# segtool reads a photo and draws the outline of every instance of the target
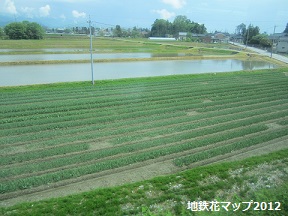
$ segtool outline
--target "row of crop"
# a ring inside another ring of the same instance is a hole
[[[102,112],[95,112],[92,116],[88,114],[83,116],[79,116],[78,120],[80,118],[82,120],[86,118],[90,118],[96,116],[102,116],[106,114],[107,115],[111,118],[108,119],[112,119],[111,116],[112,118],[111,114],[118,115],[118,110],[112,109],[105,111],[108,109],[104,109],[106,110]],[[77,118],[75,119],[74,120],[74,116],[70,116],[65,119],[62,118],[55,118],[49,119],[48,123],[49,122],[54,122],[54,126],[56,124],[58,124],[57,121],[59,119],[60,123],[62,120],[67,121],[72,121],[76,122]],[[19,125],[15,124],[11,124],[10,127],[14,129],[18,127],[16,126],[23,127],[23,126],[27,129],[29,129],[27,123],[21,122],[23,123]],[[34,127],[39,124],[46,123],[41,119],[40,118],[38,122],[34,120],[29,123],[35,125]],[[131,109],[127,109],[130,113],[138,109],[134,107]],[[146,109],[150,107],[148,104],[145,108]],[[7,134],[6,130],[5,133],[3,130],[3,133]],[[202,107],[208,105],[201,105]],[[215,105],[216,102],[212,104]],[[35,131],[33,128],[32,130],[35,132]],[[55,127],[58,128],[58,125]],[[159,103],[158,106],[159,107],[160,107]],[[279,97],[281,95],[278,95],[278,96]],[[39,127],[38,129],[35,130],[39,130]],[[280,94],[281,92],[278,93]],[[194,108],[196,107],[195,105]],[[151,107],[154,108],[156,107]],[[121,109],[124,110],[126,109]],[[220,103],[219,101],[218,103]],[[235,102],[235,99],[234,100]],[[177,103],[178,105],[178,102]],[[49,125],[48,126],[49,128]]]
[[[171,135],[174,133],[183,133],[184,131],[191,130],[198,128],[200,128],[218,124],[225,124],[225,127],[229,128],[230,125],[238,125],[245,126],[248,122],[248,124],[252,124],[253,122],[257,123],[264,120],[264,121],[268,120],[274,117],[269,117],[269,115],[278,116],[278,114],[283,112],[283,115],[281,117],[288,114],[285,107],[281,106],[276,112],[273,108],[269,108],[254,110],[243,112],[237,114],[233,113],[232,115],[225,115],[217,117],[213,117],[205,119],[205,121],[189,122],[179,125],[174,125],[170,126],[168,125],[164,125],[163,124],[164,128],[160,127],[159,129],[155,129],[142,133],[137,132],[131,135],[127,135],[123,137],[118,138],[118,137],[110,141],[111,143],[116,144],[122,144],[126,142],[133,142],[142,138],[149,137],[154,137],[161,136],[167,134]],[[207,130],[203,135],[206,133],[210,133],[208,128],[204,128]],[[223,129],[220,127],[216,129]]]
[[[115,111],[115,108],[117,108],[117,113],[121,112],[125,112],[125,109],[129,108],[130,112],[137,109],[142,107],[146,105],[146,106],[150,106],[151,101],[140,101],[140,107],[139,107],[138,103],[139,101],[138,100],[133,102],[134,103],[127,103],[130,101],[123,100],[121,105],[119,104],[114,104],[110,106],[102,107],[89,107],[80,99],[79,98],[78,103],[83,103],[81,106],[73,105],[73,107],[66,107],[66,112],[60,110],[60,112],[56,106],[63,106],[68,104],[62,103],[56,104],[53,109],[46,113],[51,113],[51,115],[43,115],[40,113],[38,113],[38,110],[33,110],[33,107],[30,107],[30,109],[29,114],[33,115],[37,114],[37,116],[33,117],[28,116],[30,117],[28,119],[24,117],[17,117],[16,121],[25,121],[25,122],[31,118],[31,120],[37,120],[37,118],[41,118],[39,120],[43,118],[49,119],[51,116],[54,117],[58,115],[64,116],[67,115],[73,115],[90,114],[94,114],[96,111],[96,114],[101,116],[105,115],[105,112],[109,112],[106,115],[110,114],[109,111]],[[11,116],[9,117],[8,115],[7,119],[3,119],[2,122],[7,120],[7,122],[12,121],[14,120],[12,119],[11,121]],[[168,99],[167,95],[162,101],[166,101]],[[155,98],[158,99],[153,101],[160,101],[162,100],[159,98]],[[98,111],[102,112],[99,115],[97,112]],[[173,97],[178,99],[178,96]],[[104,104],[101,105],[104,106]],[[95,103],[97,102],[92,102]]]
[[[97,142],[99,139],[113,136],[116,137],[119,135],[123,136],[123,133],[126,133],[125,137],[135,137],[135,139],[141,139],[144,133],[145,135],[144,137],[149,135],[149,131],[153,129],[153,134],[158,133],[166,133],[160,128],[164,126],[169,127],[177,127],[177,124],[183,124],[179,127],[183,127],[186,123],[198,126],[206,126],[210,124],[216,124],[231,120],[231,116],[233,115],[233,120],[241,119],[242,117],[246,118],[250,116],[255,116],[267,113],[267,111],[271,112],[272,110],[275,111],[285,109],[285,106],[275,107],[259,109],[261,110],[253,109],[252,108],[253,112],[246,108],[248,112],[244,113],[240,113],[235,117],[236,112],[232,113],[220,111],[217,116],[212,116],[215,114],[211,113],[204,117],[204,115],[190,116],[179,118],[165,119],[165,121],[157,121],[151,125],[148,118],[148,123],[144,124],[132,125],[128,128],[119,129],[116,125],[114,131],[113,129],[109,131],[102,130],[96,133],[92,132],[83,134],[73,135],[76,131],[72,131],[70,136],[68,135],[62,137],[56,138],[51,139],[53,133],[48,140],[37,140],[36,146],[42,148],[45,146],[61,144],[68,144],[76,140],[81,140],[81,143],[88,142],[88,143],[94,139],[93,142]],[[202,118],[202,124],[192,121],[197,121]],[[117,143],[120,141],[124,141],[118,137]],[[239,107],[237,111],[242,111]],[[31,144],[27,146],[31,148]],[[95,140],[96,135],[97,139]],[[35,146],[32,148],[35,149]],[[145,131],[149,130],[145,133]],[[136,134],[135,136],[132,134]]]
[[[76,121],[77,119],[81,119],[90,118],[96,116],[102,116],[114,114],[129,113],[133,112],[135,110],[139,111],[149,109],[155,109],[155,105],[151,107],[152,103],[146,104],[144,103],[138,104],[142,106],[139,107],[134,103],[128,107],[124,106],[119,108],[117,106],[117,112],[115,111],[115,107],[102,109],[99,110],[89,109],[87,113],[82,115],[77,109],[77,111],[57,113],[48,115],[42,115],[36,114],[31,115],[30,120],[25,117],[21,117],[17,118],[18,124],[14,122],[8,123],[5,124],[5,128],[9,128],[9,127],[14,129],[18,127],[26,127],[30,125],[36,125],[43,124],[51,122],[55,123],[63,121]],[[171,99],[167,100],[163,100],[163,106],[167,106],[171,105]],[[257,96],[265,95],[269,96],[268,92],[262,90],[262,94]],[[177,105],[182,101],[188,98],[178,98]],[[156,107],[161,107],[160,101],[155,101]],[[14,120],[11,118],[1,120],[3,121],[12,121]],[[232,96],[228,96],[234,99],[234,102],[236,99]],[[199,102],[194,100],[193,100],[193,103]],[[212,104],[216,106],[215,102]],[[206,104],[201,106],[207,106]],[[278,93],[281,94],[281,92]],[[227,101],[230,102],[232,101]]]
[[[242,116],[239,116],[240,121],[236,122],[236,121],[229,123],[230,119],[229,117],[225,118],[219,118],[212,121],[197,122],[193,124],[185,124],[166,129],[162,129],[159,131],[154,131],[147,134],[151,139],[148,141],[141,141],[131,145],[127,145],[111,149],[110,148],[92,152],[90,153],[85,152],[85,156],[86,160],[84,160],[84,153],[80,153],[80,155],[73,156],[68,158],[63,158],[58,160],[54,160],[55,162],[60,160],[65,161],[71,163],[80,163],[79,159],[83,160],[82,162],[93,159],[99,159],[103,157],[111,156],[116,154],[125,153],[141,150],[145,148],[149,148],[157,146],[181,141],[198,137],[223,131],[223,126],[227,130],[245,126],[252,124],[254,121],[258,123],[264,117],[241,120]],[[26,152],[28,153],[22,153],[7,157],[11,159],[17,163],[23,161],[23,157],[27,156],[27,161],[31,160],[31,153],[36,157],[36,152]],[[8,170],[3,169],[0,176],[3,177],[12,175],[14,173],[21,173],[24,168],[20,166],[16,166],[19,168],[13,168],[12,173],[9,168]],[[162,134],[168,134],[166,137],[153,139],[151,137]],[[33,170],[35,173],[36,168],[31,168],[25,164],[24,166],[26,170]],[[69,165],[67,164],[59,163],[59,166]],[[44,148],[45,154],[50,151]],[[9,160],[5,159],[5,155],[3,161],[11,162]],[[42,155],[39,151],[37,155],[42,156]],[[52,165],[49,160],[48,166]],[[91,155],[91,157],[87,157],[86,155]],[[254,116],[253,112],[250,116]],[[39,162],[36,166],[40,166]],[[227,123],[224,126],[223,123]],[[73,159],[78,158],[75,160]]]
[[[228,109],[228,110],[223,109],[215,113],[211,112],[211,113],[200,114],[193,116],[186,116],[185,113],[179,112],[175,112],[175,110],[170,110],[170,113],[162,111],[159,115],[151,115],[147,117],[133,118],[129,121],[125,120],[108,124],[102,124],[98,121],[94,124],[84,126],[86,127],[73,128],[69,128],[69,130],[61,131],[63,130],[51,131],[43,131],[39,133],[33,132],[33,134],[30,134],[18,136],[10,136],[0,139],[0,143],[5,144],[13,143],[22,142],[30,142],[34,140],[41,145],[54,145],[62,143],[66,143],[71,142],[77,140],[84,140],[92,137],[90,136],[99,138],[107,136],[115,135],[119,135],[130,132],[136,131],[140,129],[147,129],[157,127],[165,126],[173,124],[183,123],[193,121],[202,120],[207,121],[207,119],[223,115],[225,115],[258,109],[260,109],[264,106],[270,109],[269,107],[284,104],[288,101],[286,100],[280,100],[261,104],[256,104],[244,107],[238,106],[232,110]],[[38,139],[47,139],[46,141],[42,142]],[[60,139],[56,137],[60,135]],[[127,125],[131,125],[128,128]],[[273,108],[275,111],[276,107]],[[163,123],[163,118],[165,120]],[[53,140],[50,138],[53,137]]]
[[[41,118],[37,120],[25,121],[24,123],[23,121],[16,124],[11,123],[10,128],[24,127],[26,127],[30,125],[35,125],[44,124],[47,122],[51,122],[55,123],[63,121],[76,121],[77,119],[81,119],[90,118],[96,116],[103,116],[107,115],[111,116],[111,114],[118,115],[116,114],[121,113],[127,111],[131,113],[135,110],[141,110],[141,106],[140,108],[135,107],[129,108],[123,109],[125,108],[115,110],[114,106],[113,108],[108,108],[101,111],[101,109],[98,113],[97,110],[93,113],[89,113],[85,115],[82,115],[78,114],[77,116],[77,111],[73,112],[74,116],[71,112],[71,116],[57,117],[58,114],[54,114],[54,118],[50,116],[42,116],[48,118],[45,122],[45,120]],[[150,107],[148,103],[147,108],[146,106],[142,106],[142,108],[146,110],[148,108],[155,108],[155,106]],[[199,107],[208,106],[210,105],[210,104],[206,104],[202,105],[197,106]],[[169,105],[169,101],[168,100],[167,104],[163,104],[164,106],[168,106]],[[221,103],[219,102],[213,102],[211,105],[217,105],[214,103]],[[33,116],[37,116],[36,118],[41,115],[31,115]],[[6,123],[5,128],[9,127]],[[162,106],[159,104],[158,103],[158,107]],[[181,100],[177,102],[178,105]],[[237,100],[234,97],[234,101]],[[67,113],[69,112],[65,112],[65,114]],[[196,105],[195,108],[197,108],[197,107]],[[281,93],[280,91],[279,94]]]
[[[176,124],[200,120],[205,121],[214,117],[220,117],[231,114],[235,114],[241,112],[254,110],[259,113],[265,113],[265,109],[269,109],[280,110],[274,106],[282,105],[284,108],[288,100],[279,100],[260,104],[256,104],[244,107],[238,106],[232,110],[229,109],[227,110],[224,109],[217,112],[206,113],[193,116],[186,116],[185,113],[179,112],[175,112],[172,109],[170,113],[163,112],[158,115],[152,115],[148,117],[144,117],[137,119],[132,119],[129,121],[122,121],[116,122],[109,124],[100,124],[99,121],[92,125],[83,127],[75,128],[70,128],[64,132],[60,130],[58,131],[49,131],[43,132],[38,134],[34,132],[33,134],[22,135],[18,137],[9,136],[6,138],[0,140],[2,144],[14,143],[28,141],[31,143],[31,141],[36,140],[38,144],[43,146],[48,145],[54,145],[64,143],[68,143],[77,140],[84,140],[88,138],[95,137],[99,138],[107,136],[116,135],[120,135],[126,133],[132,132],[136,132],[140,129],[151,129],[156,127],[167,126],[174,124]],[[262,111],[258,111],[258,109],[263,109],[263,107],[267,107]],[[39,139],[48,139],[42,142]],[[61,138],[57,138],[58,135]],[[53,137],[53,140],[50,138]]]
[[[200,152],[183,157],[175,159],[173,163],[177,166],[180,166],[189,165],[195,162],[211,158],[216,156],[225,154],[252,146],[258,144],[266,142],[280,137],[288,135],[288,128],[283,128],[285,129],[277,130],[279,131],[268,132],[255,137],[249,138],[244,138],[240,141],[235,142],[231,144],[218,147],[206,150],[207,151]]]
[[[21,115],[26,116],[24,115],[30,114],[37,111],[38,114],[56,112],[76,110],[83,109],[99,108],[104,107],[114,106],[125,105],[125,103],[116,103],[120,101],[118,100],[123,100],[123,98],[112,98],[108,104],[103,101],[99,100],[99,101],[95,99],[95,101],[78,99],[77,103],[73,101],[66,102],[44,103],[41,104],[40,110],[38,110],[32,106],[27,106],[25,110],[21,110]],[[151,102],[153,98],[157,98],[157,100],[165,100],[171,98],[177,98],[187,96],[192,98],[199,97],[209,97],[205,94],[205,90],[198,92],[196,92],[190,89],[185,89],[183,88],[176,91],[172,91],[168,96],[167,94],[163,96],[163,94],[154,92],[154,93],[149,95],[141,94],[141,100],[139,100],[139,96],[135,97],[137,98],[129,97],[125,100],[126,104],[130,102],[136,103]],[[270,87],[274,88],[275,84],[270,86],[261,86],[258,91],[255,86],[251,87],[242,89],[235,88],[230,90],[226,89],[210,91],[210,87],[207,93],[211,94],[211,96],[215,95],[219,96],[220,91],[225,94],[230,94],[234,93],[239,94],[240,91],[243,96],[244,92],[250,89],[250,93],[254,91],[260,92],[263,90],[267,91]],[[15,113],[9,113],[9,117],[18,116],[17,112]],[[276,85],[280,87],[281,86],[279,83]],[[101,101],[101,106],[96,103],[100,103]],[[115,103],[111,103],[112,99]],[[286,85],[281,85],[284,86]],[[81,105],[76,104],[81,104]]]
[[[282,120],[277,123],[284,126],[288,125],[288,119],[282,119]]]
[[[79,136],[83,135],[83,137],[88,133],[93,133],[97,136],[102,134],[105,129],[112,131],[105,134],[107,134],[114,135],[118,130],[120,134],[125,132],[125,128],[123,132],[122,127],[127,126],[125,119],[130,125],[134,126],[136,124],[146,123],[151,121],[159,121],[166,118],[176,118],[182,116],[186,116],[186,112],[172,112],[174,111],[168,112],[157,113],[145,116],[145,115],[138,118],[124,119],[121,121],[115,121],[108,124],[104,122],[96,121],[93,123],[77,127],[70,127],[66,129],[65,128],[56,130],[49,130],[29,133],[25,134],[21,134],[17,136],[9,136],[0,138],[0,144],[7,146],[10,144],[24,143],[26,142],[30,143],[34,141],[39,142],[39,140],[47,140],[47,144],[48,145],[53,145],[57,144],[55,140],[62,137],[64,138],[58,143],[63,143],[67,138],[67,142],[75,141],[75,136]],[[42,143],[43,145],[47,145],[46,144]],[[104,134],[101,136],[106,136]],[[50,139],[53,137],[53,140]]]
[[[152,88],[149,86],[144,87],[140,85],[136,86],[132,89],[127,88],[127,86],[121,87],[123,88],[110,90],[97,88],[94,89],[86,88],[90,91],[84,92],[78,89],[77,91],[70,89],[64,89],[66,90],[61,89],[57,92],[53,92],[48,94],[44,92],[39,95],[36,99],[33,99],[34,95],[29,95],[25,96],[25,93],[17,98],[15,94],[7,96],[6,103],[4,104],[4,100],[3,98],[0,105],[18,105],[28,103],[35,103],[35,104],[43,102],[52,102],[66,100],[73,100],[81,98],[82,99],[92,99],[104,97],[118,96],[122,96],[143,93],[143,92],[148,93],[162,91],[164,92],[169,91],[174,91],[182,87],[186,87],[190,89],[191,85],[185,86],[174,83],[174,85],[166,86],[165,87],[157,85]],[[11,102],[11,96],[13,100]]]
[[[49,98],[48,96],[48,98],[41,95],[42,98],[45,98],[46,102],[51,96],[51,94]],[[96,93],[100,91],[93,91],[93,94],[98,94]],[[57,93],[53,94],[55,96],[62,95],[62,93],[61,94],[55,94]],[[15,97],[10,97],[9,96],[9,101],[11,101],[11,98],[13,99]],[[81,97],[79,98],[83,97],[83,93],[82,92],[81,96],[80,96],[77,98]],[[25,100],[26,99],[21,96],[22,97],[25,101],[29,101],[30,100]],[[64,91],[63,94],[67,94],[67,92],[65,93]],[[69,89],[70,92],[72,89]],[[103,95],[105,92],[102,92]],[[176,83],[172,84],[175,85],[175,84]],[[62,91],[62,90],[61,88],[61,93]],[[91,91],[90,88],[89,90]],[[42,91],[41,93],[43,93]],[[63,99],[65,99],[64,97]],[[194,80],[193,81],[194,83]]]
[[[88,125],[94,122],[101,123],[105,123],[112,122],[117,120],[121,120],[133,117],[133,118],[138,117],[150,115],[157,114],[162,111],[162,104],[154,106],[147,106],[151,108],[149,109],[147,108],[143,110],[149,110],[143,112],[139,111],[137,112],[133,112],[135,108],[126,110],[130,111],[123,115],[119,113],[115,113],[114,115],[103,116],[100,112],[93,115],[84,116],[78,121],[72,118],[68,119],[64,122],[48,124],[44,125],[38,125],[34,122],[35,125],[31,127],[23,126],[17,130],[17,125],[11,125],[14,130],[10,130],[12,134],[21,134],[46,130],[57,128],[58,129],[72,127],[78,127],[82,125]],[[202,104],[198,103],[194,104],[184,100],[184,104],[189,104],[189,107],[184,105],[184,109],[193,109],[198,108],[201,113],[203,109],[199,109],[199,107],[205,107],[209,106],[216,107],[216,110],[227,108],[237,107],[244,104],[249,105],[255,103],[262,103],[273,100],[280,100],[286,97],[285,92],[280,92],[276,95],[274,94],[266,95],[266,97],[261,99],[249,98],[251,100],[246,101],[238,102],[238,98],[233,98],[229,100],[223,101],[218,101],[207,104]],[[179,101],[176,107],[172,102],[171,105],[175,107],[170,107],[173,111],[177,110],[182,110]],[[9,130],[3,128],[2,132],[0,132],[4,135],[10,135]],[[168,106],[164,106],[163,112],[167,111],[170,109]],[[219,104],[225,104],[223,105],[216,106]],[[98,117],[99,113],[101,117]]]
[[[237,128],[240,132],[239,128],[243,128],[243,130],[251,125],[258,124],[264,121],[280,118],[287,115],[288,111],[284,110],[286,111],[273,113],[270,115],[258,116],[250,118],[242,119],[235,121],[229,122],[229,118],[227,119],[228,123],[222,121],[220,124],[218,121],[208,123],[209,127],[203,127],[200,122],[198,125],[181,125],[181,127],[175,128],[175,130],[165,137],[156,138],[148,141],[143,141],[137,142],[133,144],[117,147],[99,150],[100,151],[87,152],[78,154],[71,157],[64,158],[54,159],[52,163],[47,161],[40,162],[36,164],[26,164],[23,166],[18,166],[12,169],[3,169],[0,173],[0,177],[5,177],[19,174],[33,171],[33,172],[75,164],[89,161],[99,159],[110,156],[114,156],[118,154],[129,153],[155,147],[166,145],[172,145],[170,144],[178,145],[182,142],[186,142],[193,139],[207,135],[211,136],[212,135],[217,133],[219,137],[224,132],[230,130],[231,134],[237,133]],[[267,129],[267,126],[261,125],[257,125],[254,127],[263,130]],[[181,134],[176,132],[181,131]],[[231,130],[235,130],[232,133]],[[253,116],[253,113],[250,115]]]
[[[278,101],[273,103],[271,102],[264,104],[257,104],[253,106],[241,107],[236,108],[232,110],[222,110],[218,112],[213,112],[202,114],[202,113],[192,116],[185,116],[185,117],[152,123],[148,123],[147,125],[141,124],[140,129],[142,130],[134,130],[125,131],[126,133],[125,136],[113,138],[109,143],[117,144],[121,144],[127,142],[133,142],[142,138],[151,137],[162,135],[169,134],[173,132],[181,132],[186,128],[194,129],[198,127],[204,127],[215,124],[238,120],[243,118],[254,117],[259,115],[268,114],[277,111],[285,110],[287,105],[287,101]],[[101,137],[107,134],[99,135]],[[127,132],[130,132],[129,135]]]
[[[91,89],[91,87],[70,87],[60,88],[61,94],[58,94],[59,89],[51,91],[47,89],[44,91],[38,91],[24,92],[18,95],[18,98],[15,92],[9,94],[7,93],[3,94],[0,102],[4,103],[5,99],[4,95],[7,95],[7,103],[12,102],[10,97],[15,98],[15,102],[18,104],[22,102],[30,101],[32,102],[43,101],[43,97],[46,100],[53,96],[54,100],[60,100],[72,98],[79,98],[79,97],[87,94],[91,97],[91,93],[92,91],[94,96],[103,96],[112,95],[119,92],[123,92],[123,88],[122,86],[110,88],[110,90],[107,86],[101,87],[97,86],[97,88]],[[170,81],[157,82],[152,85],[148,81],[144,85],[146,89],[151,89],[156,91],[159,90],[165,90],[165,87],[169,87],[174,86],[180,83],[181,87],[187,86],[189,88],[196,84],[201,83],[201,80],[206,81],[208,79],[203,79],[199,80],[200,79],[193,79],[193,83],[189,80],[183,79],[176,79],[172,86]],[[217,82],[213,81],[216,79],[210,79],[208,80],[212,85],[217,84],[218,86],[221,82],[226,82],[225,77],[220,78],[222,79],[217,79]],[[139,88],[139,84],[135,84],[137,85],[132,85],[131,89],[137,92],[138,88]],[[124,93],[131,93],[129,86],[125,85],[125,89]],[[264,75],[261,76],[261,81],[264,81]],[[229,83],[233,82],[229,77]],[[255,74],[252,75],[248,75],[254,78]],[[37,100],[32,101],[35,96]],[[267,72],[265,77],[267,80]],[[237,83],[237,78],[234,82]],[[61,95],[65,95],[65,99],[64,96]],[[38,97],[37,95],[38,92]]]
[[[122,97],[117,97],[117,96],[105,98],[98,98],[96,97],[94,101],[90,99],[86,99],[70,100],[64,103],[63,104],[63,99],[60,104],[59,101],[53,102],[49,102],[51,101],[41,103],[31,107],[31,104],[26,104],[15,106],[7,107],[3,107],[2,113],[5,113],[13,111],[16,116],[17,112],[21,112],[21,115],[25,115],[24,111],[28,109],[38,110],[41,114],[43,111],[48,112],[49,108],[55,109],[56,108],[61,111],[66,110],[70,110],[74,108],[77,104],[87,109],[87,106],[91,106],[95,107],[96,103],[101,103],[102,107],[107,103],[107,107],[113,105],[112,100],[116,106],[117,105],[116,101],[126,100],[127,102],[139,99],[137,94],[135,97],[130,95]],[[150,102],[151,97],[160,96],[164,97],[170,97],[166,95],[169,94],[180,95],[183,93],[178,91],[172,90],[170,92],[164,92],[167,93],[163,96],[162,91],[155,91],[147,94],[143,93],[141,95],[141,99],[142,101],[146,99]],[[181,88],[181,90],[185,90],[195,95],[195,92],[202,93],[200,94],[205,94],[205,86],[198,91],[196,91],[192,88]],[[209,88],[208,92],[221,91],[219,90],[225,91],[230,90],[225,86],[221,88],[217,85],[217,87]],[[228,85],[232,88],[230,92],[243,89],[243,85],[238,88],[234,85]],[[252,85],[246,87],[255,90],[257,89],[256,86],[250,86]],[[260,84],[259,87],[264,88]],[[82,107],[78,107],[78,109],[80,108]],[[69,109],[66,108],[69,107]]]
[[[67,179],[75,178],[77,177],[102,171],[112,169],[147,160],[152,159],[171,154],[181,152],[202,146],[205,146],[210,144],[219,142],[242,136],[259,132],[268,128],[264,127],[256,126],[251,126],[251,127],[236,131],[235,133],[231,133],[227,132],[225,134],[217,135],[206,138],[200,140],[196,140],[192,142],[188,142],[181,145],[175,145],[155,150],[152,150],[145,152],[138,153],[115,159],[112,159],[96,163],[91,164],[84,166],[80,166],[59,171],[52,173],[43,174],[38,176],[33,176],[25,178],[16,179],[0,183],[0,193],[5,193],[18,190],[23,189],[40,186],[46,184],[56,182]]]
[[[20,163],[26,161],[42,158],[60,155],[63,155],[74,152],[84,151],[89,149],[89,145],[85,143],[83,144],[73,144],[64,146],[49,148],[51,149],[47,149],[32,151],[28,151],[20,153],[13,155],[6,155],[8,156],[3,155],[1,156],[0,165],[4,165],[16,163]]]
[[[125,113],[136,113],[133,111],[137,110],[139,113],[139,109],[141,112],[141,108],[135,107],[123,109],[118,111],[118,108],[116,111],[114,107],[112,108],[103,110],[102,112],[95,112],[91,114],[81,115],[77,118],[82,120],[81,121],[95,117],[101,116],[100,118],[104,119],[106,114],[110,120],[114,117],[110,114],[114,114],[118,119],[122,112]],[[44,129],[39,129],[42,128],[37,126],[43,122],[42,118],[37,121],[31,121],[31,125],[33,123],[34,126],[28,128],[29,124],[30,123],[23,122],[17,123],[19,124],[14,123],[14,124],[11,123],[9,127],[8,127],[7,123],[4,129],[3,128],[2,133],[7,134],[9,134],[9,130],[4,131],[5,128],[9,128],[13,128],[14,133],[15,132],[17,127],[25,127],[24,130],[29,131],[29,130],[35,132],[42,130],[46,130]],[[194,104],[193,109],[203,107],[211,106],[216,107],[216,105],[220,104],[224,104],[231,103],[239,101],[239,98],[237,98],[231,97],[233,98],[229,100],[225,100],[217,101],[207,104],[200,104],[199,101],[193,101],[190,105]],[[285,91],[281,92],[280,92],[276,95],[272,93],[268,93],[262,92],[265,96],[267,96],[262,99],[262,102],[269,100],[269,96],[274,99],[278,98],[285,97]],[[169,100],[168,103],[164,104],[155,103],[157,104],[153,106],[150,105],[152,104],[147,104],[147,108],[146,106],[142,106],[142,109],[147,110],[147,109],[151,110],[157,108],[155,109],[162,107],[166,107],[169,105],[174,105],[174,103],[169,103]],[[77,121],[74,116],[67,116],[69,117],[64,117],[60,118],[60,122],[63,121],[73,121],[75,124]],[[54,124],[58,128],[59,128],[59,124],[57,120],[59,118],[55,118],[49,119],[48,123],[49,122],[53,122],[51,125],[47,124],[48,127],[53,127]],[[259,97],[259,95],[255,96],[249,97],[244,98],[248,100],[251,99],[250,104],[254,99]],[[181,100],[180,98],[178,102],[177,100],[177,105],[181,105]],[[184,103],[190,102],[185,100],[187,99],[183,99]],[[1,137],[1,133],[0,131],[0,135]]]
[[[252,104],[259,103],[263,103],[276,100],[286,99],[285,96],[285,90],[284,92],[280,92],[280,95],[278,95],[278,94],[273,96],[273,93],[270,94],[265,97],[255,97],[254,100],[251,98],[248,99],[250,100],[240,100],[238,103],[239,106],[248,106]],[[196,111],[203,112],[210,112],[217,111],[223,109],[225,109],[234,108],[236,104],[237,107],[237,102],[236,102],[238,98],[236,98],[231,100],[231,103],[224,103],[220,104],[220,103],[212,105],[213,104],[207,103],[202,105],[202,108],[198,109],[196,109]],[[219,102],[221,102],[220,100]]]
[[[77,120],[73,120],[73,117],[68,121],[59,122],[55,123],[40,125],[35,124],[34,126],[30,126],[28,127],[22,126],[18,128],[15,125],[15,128],[12,127],[8,129],[0,131],[1,136],[13,135],[20,134],[22,135],[26,133],[34,133],[46,130],[61,129],[65,129],[69,127],[79,127],[85,124],[85,126],[98,123],[99,124],[105,124],[121,120],[128,120],[134,118],[149,116],[164,113],[169,113],[174,111],[178,109],[178,111],[187,109],[190,107],[189,102],[185,102],[182,106],[175,105],[170,107],[164,108],[160,106],[157,106],[156,109],[146,109],[144,110],[121,114],[118,114],[102,116],[98,114],[92,115],[89,118],[89,115],[85,118]]]

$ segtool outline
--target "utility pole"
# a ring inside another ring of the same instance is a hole
[[[272,58],[273,51],[274,39],[275,31],[277,26],[275,24],[274,29],[274,30],[272,38],[271,50],[271,54],[270,58]]]
[[[247,32],[246,45],[246,49],[248,45],[249,34],[249,30],[251,25],[251,22],[248,27]]]
[[[89,14],[89,19],[88,24],[89,22],[90,37],[90,51],[91,65],[91,69],[92,81],[92,85],[94,85],[94,78],[93,59],[92,44],[92,34],[91,21],[90,16]]]

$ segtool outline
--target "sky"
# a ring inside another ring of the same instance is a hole
[[[87,20],[91,19],[93,27],[109,28],[119,25],[123,28],[141,27],[150,29],[156,19],[164,19],[172,22],[177,15],[183,15],[192,21],[205,25],[208,32],[220,31],[225,32],[234,33],[237,26],[242,23],[259,27],[261,33],[273,33],[275,25],[275,32],[283,32],[288,22],[288,0],[0,0],[0,26],[3,26],[10,22],[26,20],[32,22],[37,22],[48,27],[59,28],[65,28],[80,26],[88,26]]]

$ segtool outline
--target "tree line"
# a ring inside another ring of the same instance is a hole
[[[191,34],[193,33],[198,34],[202,34],[207,33],[207,30],[204,24],[200,24],[192,21],[185,16],[180,15],[175,18],[173,22],[169,22],[168,20],[160,19],[156,19],[152,26],[150,35],[153,37],[178,37],[179,32],[186,32]]]
[[[140,37],[178,37],[180,32],[187,32],[187,39],[193,39],[192,34],[204,34],[208,32],[204,24],[200,24],[192,21],[185,16],[180,15],[175,18],[173,22],[169,22],[168,20],[160,19],[156,19],[152,25],[151,30],[142,28],[135,28],[126,30],[121,28],[120,25],[116,25],[116,27],[112,30],[113,36],[118,37],[131,37],[135,38]],[[0,39],[6,36],[10,39],[43,39],[45,32],[44,27],[35,22],[22,21],[24,22],[14,22],[7,25],[3,28],[0,28]],[[243,39],[244,44],[252,45],[258,45],[264,47],[271,47],[271,42],[267,34],[260,34],[260,29],[258,26],[254,26],[250,24],[248,27],[242,23],[236,27],[236,34],[241,35]],[[86,27],[79,28],[77,27],[70,30],[69,32],[89,34],[89,29]],[[288,22],[287,24],[284,33],[288,33]],[[92,26],[92,32],[94,33],[96,29]]]

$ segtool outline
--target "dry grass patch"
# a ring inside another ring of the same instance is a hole
[[[189,110],[187,113],[188,116],[194,116],[199,114],[199,112],[193,110]]]
[[[205,99],[204,98],[203,103],[209,103],[213,102],[213,101],[209,99]]]
[[[271,130],[282,128],[283,126],[280,125],[276,123],[269,123],[265,125]]]
[[[109,147],[110,147],[114,146],[110,143],[105,141],[103,142],[94,142],[89,144],[89,149],[92,150],[97,150]]]

